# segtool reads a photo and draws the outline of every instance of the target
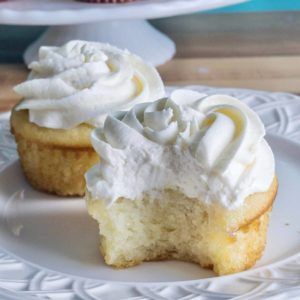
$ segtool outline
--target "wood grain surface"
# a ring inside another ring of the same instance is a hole
[[[164,81],[168,85],[182,85],[197,84],[214,86],[248,88],[272,91],[283,91],[295,93],[300,93],[300,12],[282,12],[278,13],[252,13],[209,15],[211,14],[199,14],[156,20],[151,23],[166,33],[176,42],[177,50],[175,58],[164,65],[158,68]],[[16,65],[1,64],[0,69],[0,110],[4,111],[10,109],[20,98],[12,90],[13,86],[25,79],[28,73],[24,65]]]

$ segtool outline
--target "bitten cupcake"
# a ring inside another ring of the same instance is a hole
[[[85,188],[84,173],[92,166],[99,161],[99,157],[93,149],[89,139],[93,127],[103,125],[106,115],[116,110],[126,110],[138,103],[145,102],[149,99],[156,100],[164,95],[164,87],[161,79],[156,69],[144,62],[141,58],[124,50],[105,44],[82,41],[71,41],[61,47],[41,47],[39,51],[39,60],[33,62],[28,66],[31,70],[28,80],[18,85],[14,89],[22,98],[19,104],[12,110],[11,121],[11,129],[15,137],[22,168],[30,184],[37,189],[61,195],[73,195],[80,196],[84,194]]]
[[[107,264],[119,268],[129,267],[145,261],[167,259],[175,259],[197,263],[203,267],[211,268],[219,275],[242,271],[250,267],[261,257],[265,244],[270,212],[277,190],[274,160],[272,151],[264,138],[265,132],[264,127],[258,116],[252,110],[239,100],[225,95],[205,96],[189,90],[178,90],[169,97],[152,103],[137,104],[130,111],[108,116],[103,127],[98,128],[92,132],[92,142],[96,151],[103,159],[86,173],[87,191],[86,195],[88,211],[99,223],[101,251]]]

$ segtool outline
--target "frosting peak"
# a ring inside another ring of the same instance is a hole
[[[135,104],[151,100],[155,100],[164,96],[164,89],[163,84],[157,71],[137,56],[109,45],[105,44],[81,41],[71,41],[61,47],[41,47],[39,53],[39,61],[32,62],[28,67],[32,70],[27,81],[16,86],[15,91],[25,99],[17,106],[16,110],[28,109],[30,121],[42,127],[67,129],[75,127],[81,123],[89,123],[95,126],[102,125],[107,114],[120,109],[129,109]]]
[[[137,105],[127,112],[121,112],[107,118],[103,128],[97,128],[92,135],[92,143],[95,149],[102,159],[101,163],[91,169],[86,176],[88,189],[94,197],[106,200],[108,204],[121,197],[136,199],[142,197],[143,193],[156,193],[166,188],[177,189],[189,197],[196,197],[208,202],[218,201],[227,208],[235,208],[242,204],[245,198],[252,193],[267,191],[274,177],[274,160],[272,152],[264,139],[265,132],[264,127],[258,116],[252,110],[239,100],[225,95],[206,96],[189,90],[177,90],[171,94],[170,98],[165,98],[152,103],[145,103]]]

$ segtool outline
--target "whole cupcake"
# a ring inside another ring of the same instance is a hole
[[[67,195],[80,196],[84,194],[85,188],[84,173],[92,166],[99,161],[99,157],[93,149],[90,140],[91,131],[96,126],[101,126],[104,122],[106,115],[116,110],[126,110],[138,103],[157,99],[164,96],[164,87],[161,79],[156,69],[146,63],[139,57],[130,53],[107,44],[95,43],[83,41],[71,41],[61,47],[41,47],[39,51],[39,61],[32,62],[29,66],[31,72],[26,82],[17,85],[14,89],[23,98],[12,111],[11,120],[11,128],[16,140],[18,152],[23,170],[30,184],[37,189],[61,195]]]

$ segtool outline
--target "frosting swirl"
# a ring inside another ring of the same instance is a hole
[[[109,204],[121,197],[132,199],[138,199],[145,193],[156,193],[166,188],[181,190],[189,198],[197,197],[209,202],[218,201],[224,206],[230,209],[240,206],[249,194],[267,191],[270,186],[274,176],[274,160],[272,152],[264,138],[265,132],[264,127],[257,114],[239,100],[225,95],[206,96],[190,90],[177,90],[171,94],[170,98],[165,98],[152,103],[145,103],[137,105],[127,112],[121,112],[107,118],[103,127],[92,131],[92,144],[103,160],[86,173],[87,188],[95,198],[103,199]]]
[[[39,51],[39,61],[32,62],[28,67],[32,70],[27,81],[18,85],[13,89],[25,99],[17,106],[16,110],[29,109],[29,121],[43,127],[66,129],[72,128],[82,123],[88,123],[94,126],[102,125],[107,114],[117,110],[126,110],[139,103],[151,100],[156,100],[164,96],[164,86],[156,69],[146,63],[139,57],[130,53],[126,50],[121,50],[106,44],[78,41],[71,41],[61,47],[41,47]]]

